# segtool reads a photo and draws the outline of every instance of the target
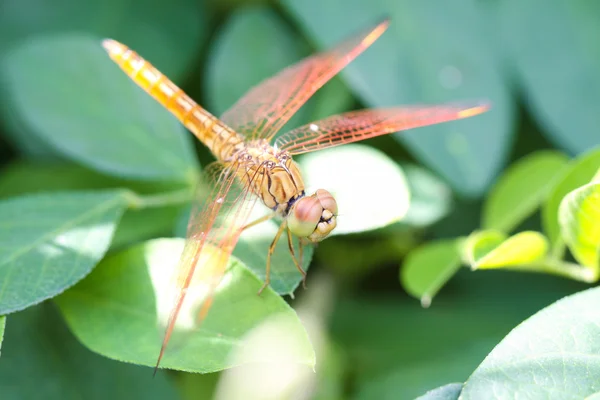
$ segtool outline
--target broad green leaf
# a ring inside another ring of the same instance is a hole
[[[564,171],[561,177],[550,194],[547,201],[542,208],[542,220],[544,231],[548,237],[550,242],[554,247],[558,246],[557,241],[560,241],[560,228],[558,218],[559,207],[563,197],[573,190],[590,182],[600,167],[600,149],[595,149],[571,161],[570,165]]]
[[[219,115],[228,109],[250,89],[264,79],[271,77],[284,68],[302,59],[306,54],[306,50],[299,41],[297,36],[272,9],[264,7],[241,8],[223,25],[216,39],[213,43],[211,52],[209,56],[207,73],[205,77],[205,83],[211,108]],[[301,123],[306,123],[308,115],[305,108],[300,112],[302,116]],[[298,117],[292,125],[299,126]]]
[[[542,234],[532,231],[521,232],[507,238],[503,235],[494,231],[482,231],[474,234],[469,237],[466,242],[466,256],[473,270],[478,269],[499,268],[515,266],[525,266],[538,263],[545,259],[549,247],[547,240]]]
[[[307,188],[306,192],[311,193],[320,188],[330,191],[337,201],[339,215],[336,228],[331,234],[336,235],[367,231],[380,228],[401,220],[409,209],[410,195],[405,176],[401,168],[382,152],[365,145],[353,144],[338,147],[304,155],[298,158]]]
[[[190,138],[179,123],[153,99],[139,88],[110,60],[101,46],[99,39],[73,33],[57,36],[36,38],[16,48],[9,56],[6,67],[10,94],[16,106],[16,111],[41,138],[65,155],[86,165],[104,172],[123,177],[152,180],[189,181],[195,175],[197,166],[191,146]]]
[[[156,363],[164,331],[160,326],[168,314],[174,295],[169,276],[174,270],[183,247],[183,239],[158,239],[131,248],[108,257],[82,282],[62,295],[56,300],[72,331],[90,349],[110,358],[150,366]],[[179,334],[179,340],[172,340],[160,366],[167,368],[206,373],[252,362],[267,362],[279,359],[314,366],[314,353],[305,331],[293,310],[272,289],[266,289],[260,297],[256,294],[263,284],[234,258],[230,263],[207,317],[200,328],[194,328],[196,312],[193,308],[181,309],[177,327],[193,329]],[[274,353],[270,351],[275,344],[284,346],[288,352]],[[190,288],[187,298],[192,302],[194,292]]]
[[[597,277],[600,273],[600,183],[590,183],[579,188],[566,195],[560,205],[559,210],[559,221],[561,228],[562,238],[569,247],[573,255],[578,262],[594,271]]]
[[[266,262],[269,248],[279,227],[274,221],[267,221],[249,229],[243,233],[233,251],[233,255],[237,258],[261,280],[264,281],[266,274]],[[271,263],[271,288],[280,295],[292,294],[302,280],[302,276],[296,267],[290,253],[286,236],[282,235],[275,248]],[[180,216],[175,227],[175,235],[179,237],[185,237],[190,213],[189,207]],[[308,273],[314,250],[314,246],[306,244],[303,248],[302,267]],[[252,221],[263,215],[264,207],[258,206],[253,213]],[[295,255],[299,256],[298,240],[294,238]]]
[[[88,399],[90,400],[136,398],[153,399],[175,399],[176,392],[166,377],[161,375],[153,378],[151,369],[116,362],[94,354],[82,346],[68,330],[53,305],[45,304],[11,315],[6,328],[5,345],[0,364],[0,384],[3,400],[39,399],[56,400]]]
[[[118,0],[110,0],[99,2],[72,0],[3,0],[0,15],[0,64],[7,61],[9,51],[14,47],[36,37],[71,32],[77,32],[91,35],[97,38],[109,37],[117,39],[136,50],[177,83],[181,83],[183,76],[192,70],[192,63],[196,61],[198,50],[204,42],[209,31],[208,16],[201,3],[194,0],[178,0],[168,3],[154,1],[150,3],[143,0],[132,0],[125,4]],[[57,149],[42,140],[31,127],[24,123],[16,111],[15,102],[6,96],[3,89],[0,96],[4,98],[0,108],[4,123],[7,138],[23,155],[37,159],[41,156],[54,159],[59,155]],[[7,77],[0,65],[0,81],[4,82]],[[1,88],[9,86],[7,81]]]
[[[452,201],[452,193],[450,188],[438,178],[426,170],[413,164],[409,164],[402,166],[408,185],[411,196],[410,206],[406,215],[402,220],[403,224],[420,227],[431,225],[447,215],[450,210]]]
[[[508,233],[513,230],[536,210],[545,199],[548,193],[552,189],[560,171],[564,169],[568,161],[567,156],[557,151],[542,150],[527,156],[510,166],[491,191],[484,204],[482,219],[482,228],[487,229],[493,229]]]
[[[0,201],[0,279],[0,315],[20,310],[61,293],[88,274],[105,253],[110,245],[117,223],[128,205],[129,195],[126,191],[113,190],[94,192],[70,192],[29,195]]]
[[[550,140],[573,153],[580,153],[598,145],[598,129],[600,117],[597,111],[600,106],[600,55],[595,38],[600,36],[600,25],[598,19],[600,4],[586,1],[537,0],[524,2],[517,0],[498,1],[498,11],[504,43],[520,84],[528,101],[528,106]],[[552,241],[556,238],[550,235]]]
[[[492,391],[495,399],[531,398],[547,398],[552,393],[552,398],[569,399],[582,399],[600,391],[600,360],[598,356],[600,349],[598,338],[600,322],[600,310],[597,305],[600,300],[600,289],[594,288],[562,299],[532,316],[509,333],[492,351],[468,379],[461,394],[461,399],[487,399]]]
[[[1,349],[4,336],[6,322],[6,318],[5,316],[1,316],[0,319],[0,356],[1,354]]]
[[[452,383],[437,388],[429,391],[423,395],[414,400],[458,400],[461,393],[463,384],[461,383]]]
[[[405,260],[400,272],[400,279],[403,286],[406,291],[413,296],[421,300],[421,304],[425,307],[429,306],[433,298],[438,292],[455,273],[461,266],[461,261],[456,240],[441,240],[443,241],[430,242],[417,248],[410,253]]]
[[[396,137],[408,146],[414,155],[450,182],[455,189],[466,195],[478,195],[486,188],[506,158],[509,145],[514,111],[508,90],[500,70],[494,44],[488,33],[490,17],[480,9],[481,5],[476,0],[438,0],[423,2],[409,0],[369,3],[359,0],[323,2],[319,0],[287,1],[282,2],[318,46],[323,49],[354,33],[361,31],[386,15],[390,17],[391,25],[387,32],[341,74],[351,88],[368,107],[467,100],[485,98],[491,101],[494,110],[478,117],[419,129]]]
[[[83,2],[76,0],[56,0],[49,2],[42,0],[4,0],[0,17],[0,48],[5,49],[11,44],[29,40],[34,36],[42,36],[62,32],[82,32],[98,37],[112,37],[128,45],[150,60],[161,70],[173,78],[179,78],[189,70],[196,57],[198,49],[208,31],[206,16],[201,3],[194,0],[178,0],[168,3],[157,1],[149,3],[143,0],[131,0],[125,5],[119,0],[108,0],[100,2]]]

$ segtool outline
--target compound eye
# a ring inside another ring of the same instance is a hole
[[[288,226],[292,233],[300,237],[307,237],[313,233],[322,216],[323,209],[320,202],[316,196],[300,198],[292,207],[288,216]]]

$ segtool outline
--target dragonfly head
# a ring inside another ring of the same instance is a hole
[[[288,226],[292,233],[300,237],[306,237],[313,242],[318,242],[322,240],[336,227],[337,207],[337,203],[331,193],[323,189],[319,189],[313,195],[300,198],[292,205],[288,215]]]

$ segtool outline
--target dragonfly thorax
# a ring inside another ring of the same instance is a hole
[[[305,195],[305,188],[299,167],[287,152],[277,150],[264,141],[260,140],[249,144],[237,154],[238,165],[244,166],[239,169],[242,181],[250,183],[251,190],[260,198],[265,205],[287,220],[288,226],[292,233],[300,237],[305,237],[314,242],[322,241],[336,226],[337,204],[332,195],[324,189],[320,189],[310,196]]]

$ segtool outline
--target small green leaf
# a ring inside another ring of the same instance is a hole
[[[462,390],[463,384],[461,383],[452,383],[437,388],[429,391],[423,395],[414,400],[458,400]]]
[[[560,147],[572,153],[580,153],[598,145],[598,128],[600,124],[600,117],[597,111],[600,104],[600,55],[595,38],[600,37],[600,25],[597,18],[600,13],[599,3],[584,1],[538,0],[524,2],[512,0],[497,2],[496,14],[500,23],[496,28],[502,36],[504,46],[522,90],[527,98],[528,108],[541,126],[545,135]],[[558,226],[553,234],[549,234],[552,243],[558,236]]]
[[[527,231],[518,233],[504,240],[500,240],[504,235],[493,231],[483,231],[470,236],[467,240],[467,255],[472,269],[481,269],[498,268],[514,266],[524,266],[537,263],[545,259],[549,247],[547,240],[542,234],[532,231]]]
[[[461,261],[457,246],[456,240],[443,240],[428,243],[417,248],[408,254],[400,271],[400,279],[403,286],[408,293],[415,297],[420,299],[423,306],[428,307],[436,294],[457,271],[461,265]]]
[[[550,242],[553,247],[559,246],[560,238],[560,228],[558,219],[559,207],[562,200],[567,194],[573,190],[590,182],[600,167],[600,149],[595,149],[572,160],[568,168],[564,170],[562,176],[553,189],[542,209],[542,224],[545,232],[548,237]]]
[[[594,271],[597,277],[600,273],[600,183],[591,183],[574,190],[565,196],[559,207],[559,221],[563,240],[569,247],[573,255],[578,262]]]
[[[94,354],[77,342],[52,304],[45,304],[11,315],[10,322],[6,328],[5,344],[0,364],[0,384],[3,400],[37,399],[54,400],[88,399],[92,400],[141,398],[151,400],[176,398],[176,392],[167,378],[161,374],[153,378],[151,369],[115,362]],[[114,327],[117,332],[120,327]]]
[[[82,282],[59,297],[57,301],[71,329],[87,347],[110,358],[150,366],[156,363],[164,330],[159,326],[172,300],[169,276],[175,267],[183,247],[183,239],[157,239],[109,256]],[[278,358],[314,366],[314,352],[305,331],[293,310],[272,289],[266,289],[260,297],[256,294],[263,284],[236,260],[232,259],[216,295],[210,312],[200,328],[189,331],[183,340],[172,340],[161,365],[167,368],[206,373],[252,362],[267,362]],[[191,310],[189,315],[182,311],[179,322],[194,321],[196,313]],[[273,345],[285,345],[285,351],[273,354]],[[261,331],[265,334],[258,339],[266,339],[267,343],[253,342]]]
[[[492,351],[468,379],[461,394],[461,399],[467,400],[488,398],[492,387],[495,399],[533,398],[548,398],[550,392],[555,398],[582,399],[600,391],[600,360],[598,356],[598,338],[600,322],[600,310],[597,305],[600,301],[600,289],[594,288],[562,299],[532,316],[509,333]]]
[[[191,139],[174,117],[128,78],[108,57],[102,48],[99,39],[72,33],[59,36],[35,38],[16,48],[7,61],[7,71],[10,94],[15,102],[16,110],[38,135],[65,155],[98,170],[118,176],[149,180],[189,181],[196,173],[197,166],[191,146]]]
[[[390,17],[390,27],[374,44],[343,71],[342,76],[356,95],[369,107],[381,107],[406,104],[434,103],[485,98],[491,101],[493,111],[474,118],[441,124],[393,136],[409,147],[416,157],[431,167],[461,193],[468,195],[477,195],[483,192],[506,158],[511,141],[514,106],[502,73],[495,45],[488,29],[493,20],[476,0],[456,1],[449,7],[446,0],[436,0],[425,2],[407,0],[369,3],[359,0],[307,0],[301,1],[287,0],[282,3],[321,51],[345,38],[364,30],[386,15]],[[437,12],[445,6],[445,13]]]
[[[128,192],[115,190],[99,192],[71,192],[31,195],[0,201],[0,220],[3,228],[0,233],[0,315],[20,310],[54,296],[60,293],[84,277],[104,255],[109,246],[117,224],[128,203]]]
[[[307,187],[306,193],[311,193],[320,188],[330,191],[337,201],[339,214],[336,229],[331,233],[336,235],[367,231],[377,229],[399,221],[406,215],[410,202],[410,193],[402,169],[382,152],[365,145],[353,144],[338,147],[304,155],[298,158]]]
[[[425,169],[412,164],[402,166],[408,185],[411,196],[410,206],[406,215],[402,220],[403,224],[420,227],[431,225],[447,215],[450,210],[452,201],[452,191],[445,183]]]
[[[492,229],[507,232],[514,230],[521,222],[532,214],[540,205],[554,185],[558,173],[567,165],[568,157],[563,153],[556,151],[539,151],[526,157],[511,165],[496,184],[487,197],[483,210],[482,223],[484,229]]]
[[[212,50],[209,56],[207,73],[205,79],[210,105],[218,116],[230,107],[250,89],[261,81],[272,76],[284,68],[300,60],[306,53],[305,48],[301,46],[297,36],[274,11],[266,7],[257,7],[253,8],[240,8],[223,26],[212,46]],[[308,123],[306,108],[299,111],[302,116],[301,123]],[[299,126],[298,117],[295,117],[294,126]]]

